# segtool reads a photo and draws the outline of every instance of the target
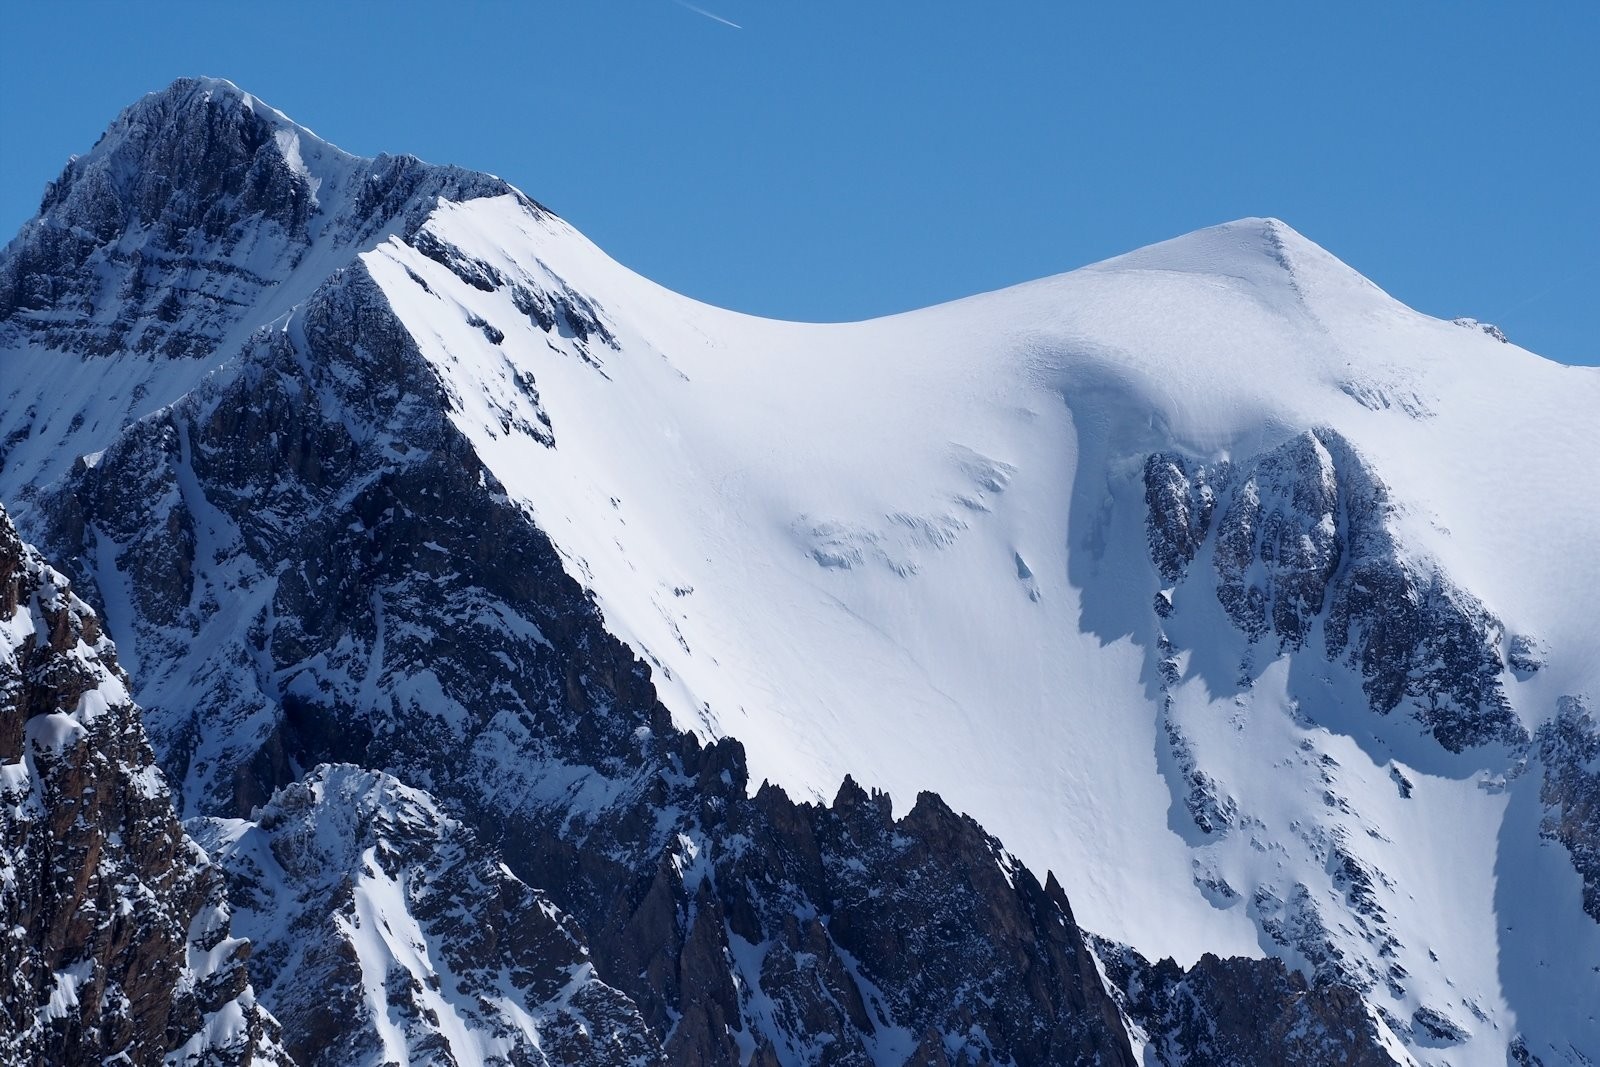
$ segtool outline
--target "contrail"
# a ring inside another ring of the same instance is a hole
[[[1499,322],[1529,305],[1545,298],[1556,292],[1565,290],[1571,283],[1584,280],[1594,272],[1595,268],[1592,263],[1588,268],[1581,268],[1575,272],[1569,272],[1554,279],[1547,285],[1533,294],[1504,309],[1493,320]]]
[[[675,0],[679,5],[687,9],[717,22],[736,29],[742,29],[741,25],[723,17],[683,0]]]

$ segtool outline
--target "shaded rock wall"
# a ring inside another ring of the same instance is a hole
[[[65,579],[21,541],[0,507],[0,916],[8,933],[0,942],[0,1059],[13,1063],[160,1062],[171,1054],[176,1061],[237,1064],[286,1062],[276,1043],[277,1024],[257,1006],[246,970],[250,943],[231,936],[221,874],[180,827],[110,643],[86,604],[73,595]]]

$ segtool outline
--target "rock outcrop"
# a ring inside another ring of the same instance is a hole
[[[1228,1064],[1240,1067],[1389,1067],[1396,1062],[1376,1024],[1362,1014],[1359,993],[1344,985],[1310,984],[1276,960],[1223,958],[1208,954],[1186,972],[1169,959],[1151,963],[1134,951],[1103,943],[1101,953],[1109,980],[1119,989],[1119,1001],[1148,1040],[1147,1051],[1161,1064]]]
[[[1529,740],[1503,689],[1505,627],[1474,595],[1452,582],[1435,563],[1404,548],[1391,526],[1394,505],[1387,488],[1356,450],[1338,432],[1325,428],[1298,434],[1241,469],[1225,464],[1206,466],[1177,454],[1158,453],[1147,458],[1144,478],[1150,558],[1165,581],[1178,584],[1205,544],[1214,507],[1221,510],[1211,548],[1216,596],[1230,621],[1253,643],[1272,636],[1279,652],[1300,650],[1320,627],[1325,657],[1357,670],[1372,710],[1384,716],[1403,706],[1451,753],[1496,742],[1516,749]]]
[[[44,348],[105,356],[135,353],[182,358],[206,357],[300,267],[311,251],[336,253],[323,272],[392,226],[416,225],[441,195],[450,199],[519,194],[498,179],[457,168],[432,166],[409,156],[354,157],[306,133],[273,109],[222,80],[190,77],[134,103],[110,126],[92,152],[73,159],[45,191],[38,216],[21,231],[0,262],[0,343],[21,339]]]
[[[1536,754],[1543,771],[1539,797],[1546,810],[1540,834],[1563,844],[1583,882],[1583,910],[1600,924],[1600,728],[1581,700],[1563,696],[1557,715],[1539,728],[1534,740]]]
[[[631,1065],[660,1062],[660,1046],[629,998],[602,982],[572,920],[517,877],[461,823],[445,815],[431,797],[384,774],[344,765],[322,765],[304,779],[281,788],[253,820],[195,820],[196,832],[228,874],[237,928],[258,946],[249,963],[256,982],[284,1025],[286,1050],[304,1067],[380,1061],[406,1048],[413,1058],[450,1057],[456,1062],[494,1060],[540,1067],[556,1064]]]
[[[163,776],[156,767],[114,650],[94,613],[73,593],[65,578],[19,539],[4,509],[0,507],[0,916],[7,932],[0,942],[0,1058],[9,1063],[270,1064],[289,1062],[277,1044],[278,1024],[257,1005],[246,968],[250,943],[232,935],[221,874],[178,823]]]

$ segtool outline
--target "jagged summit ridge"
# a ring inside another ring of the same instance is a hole
[[[371,159],[348,153],[224,78],[180,78],[162,90],[151,92],[122,111],[87,154],[72,157],[59,177],[47,185],[37,221],[47,221],[78,183],[109,184],[129,214],[101,220],[108,224],[119,220],[131,227],[149,225],[172,210],[172,199],[215,191],[214,182],[238,179],[231,171],[243,158],[258,172],[245,174],[246,180],[261,183],[258,193],[242,203],[219,204],[217,214],[247,215],[260,210],[288,223],[317,212],[321,186],[346,184],[353,174],[385,161],[404,161],[404,166],[473,176],[485,191],[510,192],[511,188],[490,175],[425,162],[413,156],[383,154]],[[326,216],[340,207],[330,187]],[[270,184],[282,175],[270,171],[287,173],[288,186]],[[380,175],[367,172],[356,177],[375,181]],[[107,229],[96,235],[107,240],[116,234]],[[366,206],[376,209],[381,202],[369,199]]]
[[[337,148],[223,80],[182,79],[126,108],[87,155],[74,158],[46,190],[38,216],[7,246],[0,270],[0,330],[19,341],[106,356],[130,349],[184,357],[204,357],[239,317],[247,315],[319,245],[342,247],[346,255],[394,221],[413,226],[438,196],[519,195],[498,179],[453,167],[438,167],[408,156],[356,157]],[[136,322],[106,318],[112,307],[139,311]]]
[[[148,93],[121,112],[91,150],[91,155],[109,140],[135,127],[159,128],[173,120],[174,115],[187,110],[215,105],[259,115],[279,130],[310,139],[318,147],[318,153],[331,152],[352,162],[358,158],[345,152],[227,79],[213,76],[189,76],[176,79],[165,88]]]
[[[184,77],[133,102],[116,117],[86,155],[72,157],[62,175],[48,187],[40,211],[46,214],[58,189],[102,161],[122,163],[121,179],[136,182],[141,177],[133,171],[133,164],[144,162],[139,156],[166,141],[178,148],[203,151],[210,147],[189,140],[197,128],[231,130],[258,145],[271,138],[292,168],[295,141],[304,146],[304,156],[319,160],[327,167],[358,164],[359,158],[342,150],[225,79],[210,77]],[[213,112],[223,115],[227,125],[214,127]],[[190,157],[189,164],[200,164],[203,160]]]
[[[7,384],[0,421],[0,494],[20,507],[39,485],[61,474],[76,456],[102,450],[122,427],[181,396],[246,343],[255,330],[286,315],[355,255],[393,233],[414,230],[441,200],[506,195],[540,215],[544,211],[497,178],[408,156],[357,157],[341,151],[225,81],[184,78],[128,107],[89,153],[74,159],[46,191],[40,211],[0,253],[0,369]]]
[[[32,231],[72,226],[101,245],[127,242],[138,232],[160,223],[172,243],[197,226],[208,239],[217,240],[255,215],[271,221],[292,235],[302,235],[318,208],[318,188],[333,183],[361,162],[310,133],[226,82],[210,79],[181,79],[163,91],[151,93],[126,109],[107,129],[90,152],[72,159],[45,191],[38,216],[17,238],[24,243]],[[17,297],[47,301],[55,294],[23,291]]]

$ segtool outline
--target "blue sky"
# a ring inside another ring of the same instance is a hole
[[[1519,343],[1565,362],[1600,362],[1600,3],[1412,0],[1336,3],[843,2],[839,0],[695,0],[705,15],[676,0],[583,0],[579,3],[343,4],[8,4],[0,42],[0,234],[15,232],[70,152],[85,151],[121,106],[185,73],[226,76],[352,152],[401,151],[499,173],[565,216],[620,260],[679,291],[738,310],[802,319],[848,319],[898,311],[1055,273],[1211,223],[1247,215],[1277,215],[1421,311],[1496,321]]]

